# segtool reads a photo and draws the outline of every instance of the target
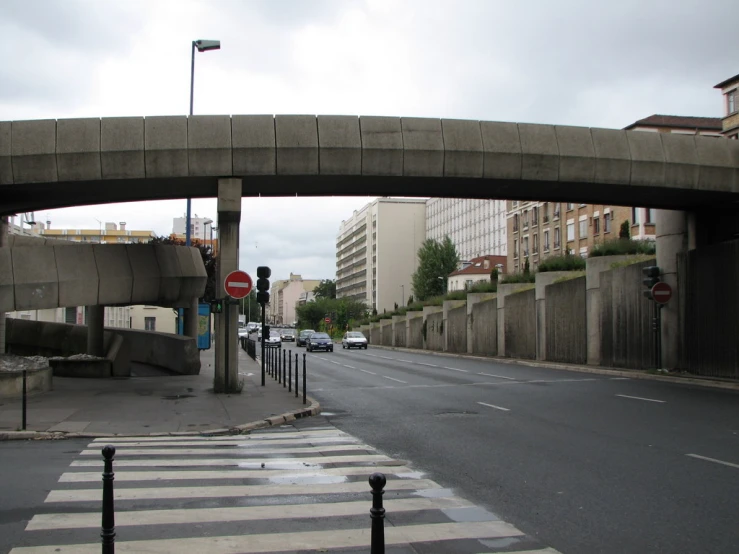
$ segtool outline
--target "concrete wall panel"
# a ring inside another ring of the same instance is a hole
[[[319,174],[318,157],[318,140],[317,117],[308,115],[276,115],[275,120],[276,153],[277,175],[315,175]]]
[[[232,133],[233,157],[233,171],[235,176],[258,175],[276,175],[276,155],[275,118],[271,115],[235,115],[231,117]]]
[[[88,118],[84,119],[61,119],[57,121],[57,140],[56,153],[59,181],[67,181],[99,180],[102,174],[101,167],[101,120],[97,118]]]
[[[665,186],[665,161],[661,138],[659,133],[634,131],[626,133],[632,161],[631,177],[630,184],[640,186]]]
[[[84,245],[46,247],[54,250],[57,266],[59,285],[59,307],[70,307],[94,305],[98,304],[98,293],[99,283],[98,272],[93,251],[93,245]]]
[[[555,126],[559,156],[559,180],[563,182],[579,182],[592,183],[595,175],[595,154],[593,142],[589,128],[569,126]]]
[[[133,272],[126,252],[127,245],[92,245],[99,277],[99,305],[131,305],[133,282]]]
[[[577,364],[585,364],[587,360],[586,301],[585,276],[558,283],[550,284],[545,287],[545,330],[546,335],[545,348],[545,360]]]
[[[355,116],[318,116],[317,120],[318,128],[320,175],[361,175],[362,169],[362,148],[359,125],[359,118]]]
[[[381,344],[384,346],[393,346],[393,338],[392,319],[380,320],[381,328],[380,334],[381,338]]]
[[[144,124],[145,160],[146,176],[150,178],[173,177],[181,177],[188,176],[188,120],[186,116],[152,116],[146,118]]]
[[[25,310],[40,309],[58,305],[59,297],[59,288],[56,262],[53,248],[37,247],[14,247],[12,251],[13,274],[14,278],[15,310]]]
[[[382,345],[381,336],[381,330],[379,322],[373,322],[370,324],[370,328],[368,337],[371,344],[378,345]]]
[[[444,345],[444,335],[443,312],[440,311],[435,313],[431,313],[426,316],[426,330],[425,349],[433,351],[443,351]]]
[[[360,118],[360,126],[362,150],[362,175],[399,176],[403,174],[404,151],[401,124],[400,118],[386,117],[365,116]]]
[[[698,156],[695,143],[695,135],[681,135],[665,133],[660,133],[666,164],[665,180],[667,186],[683,188],[697,188],[699,180],[699,173]]]
[[[630,184],[631,172],[631,156],[628,141],[626,137],[626,131],[610,129],[592,128],[591,133],[594,148],[595,166],[594,182],[599,183]]]
[[[232,162],[231,117],[223,114],[218,116],[189,116],[187,128],[188,168],[190,176],[231,176],[233,172]]]
[[[30,121],[12,121],[11,126],[11,146],[13,179],[15,183],[58,182],[56,155],[56,120],[32,120]]]
[[[408,348],[421,349],[423,348],[423,318],[419,312],[409,312],[407,313],[419,314],[415,316],[411,315],[412,316],[407,315],[408,321],[408,337],[407,346]]]
[[[473,305],[471,314],[472,322],[472,353],[479,355],[494,356],[498,355],[497,322],[497,298],[482,301]]]
[[[159,265],[161,278],[159,291],[160,305],[167,306],[176,305],[181,296],[180,291],[181,284],[180,279],[182,272],[176,251],[173,249],[164,245],[155,245],[155,254]]]
[[[161,274],[153,245],[147,244],[132,244],[126,246],[127,253],[131,268],[133,277],[132,294],[132,304],[151,303],[153,299],[158,297],[160,288],[161,278]]]
[[[14,283],[12,261],[12,249],[4,247],[0,249],[0,312],[10,312],[15,310],[15,302]]]
[[[698,159],[700,164],[698,189],[703,190],[720,190],[736,192],[739,190],[739,149],[739,142],[731,141],[717,141],[713,138],[705,137],[694,137]]]
[[[445,331],[447,338],[447,351],[455,353],[467,353],[467,307],[464,305],[448,311],[446,327]]]
[[[12,161],[11,136],[11,122],[7,121],[0,121],[0,185],[13,184]]]
[[[526,290],[507,295],[505,299],[505,356],[515,358],[536,359],[536,318],[535,289]]]
[[[480,122],[483,143],[484,159],[484,167],[483,174],[484,178],[510,179],[514,180],[521,179],[522,165],[522,155],[519,129],[517,123],[497,122],[484,122]]]
[[[102,178],[107,179],[131,179],[144,178],[146,174],[144,157],[144,118],[138,117],[120,117],[116,118],[102,118],[101,123],[101,160]]]
[[[444,144],[440,119],[422,118],[401,118],[401,126],[403,138],[404,155],[403,176],[442,177],[444,173]]]
[[[518,124],[522,156],[522,179],[538,181],[557,181],[559,177],[559,150],[554,126],[550,125],[528,124]]]
[[[441,119],[444,150],[444,177],[458,177],[481,178],[483,174],[483,147],[480,121]]]
[[[181,307],[189,307],[190,303],[193,298],[199,298],[203,296],[207,280],[207,273],[205,269],[199,249],[194,247],[179,246],[175,246],[174,249],[176,253],[181,270],[179,303]]]
[[[393,346],[400,347],[405,347],[407,340],[407,321],[405,316],[392,316],[393,326]]]

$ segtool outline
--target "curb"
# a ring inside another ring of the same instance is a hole
[[[131,434],[125,433],[89,433],[67,432],[31,431],[8,431],[0,432],[0,441],[19,440],[62,440],[78,438],[90,438],[94,439],[101,438],[126,437],[164,437],[168,436],[181,437],[189,437],[200,436],[204,437],[237,435],[246,434],[255,430],[281,425],[295,420],[321,414],[321,405],[313,398],[307,395],[306,399],[310,402],[308,407],[296,411],[288,412],[261,420],[239,425],[233,427],[199,431],[163,432]]]
[[[482,356],[433,351],[377,345],[373,345],[374,348],[397,351],[430,354],[449,357],[476,360],[485,360],[512,365],[520,365],[540,368],[573,371],[584,373],[597,374],[674,383],[727,390],[739,391],[739,383],[692,376],[684,376],[662,375],[646,373],[642,370],[631,370],[619,368],[594,367],[581,365],[552,362],[506,358],[495,356]]]

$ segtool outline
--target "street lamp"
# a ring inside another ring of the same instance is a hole
[[[202,52],[220,49],[220,41],[216,40],[204,40],[203,39],[192,41],[191,75],[190,98],[190,106],[189,115],[193,116],[194,86],[195,51]],[[186,245],[191,246],[191,198],[188,196],[187,201],[186,228]]]
[[[436,277],[440,280],[442,280],[443,290],[443,294],[446,294],[446,281],[445,277],[441,276]]]
[[[402,300],[401,305],[402,307],[405,306],[404,286],[403,284],[402,284],[400,285],[402,292]]]

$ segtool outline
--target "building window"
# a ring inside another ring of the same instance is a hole
[[[587,238],[587,220],[583,220],[579,221],[579,239],[583,239]]]
[[[566,210],[569,211],[574,209],[574,203],[567,203],[566,206]]]
[[[523,230],[527,230],[529,226],[528,215],[528,211],[523,211],[522,218],[522,220]]]
[[[574,222],[570,223],[567,223],[566,230],[567,228],[567,240],[568,242],[576,240],[575,239]]]
[[[610,213],[606,213],[603,217],[604,221],[604,233],[608,233],[611,232],[611,215]]]
[[[514,214],[513,219],[513,231],[516,232],[519,230],[519,216],[518,214]]]
[[[548,230],[544,232],[544,252],[548,252],[550,249],[549,235],[549,231]]]
[[[632,225],[638,225],[640,222],[640,217],[641,209],[639,208],[632,208]]]
[[[533,237],[533,253],[536,254],[538,253],[538,234],[534,234]]]
[[[76,324],[77,312],[77,307],[66,307],[64,314],[65,319],[65,323],[70,324]]]
[[[145,330],[148,331],[156,331],[156,317],[145,317]]]
[[[549,219],[549,204],[548,202],[543,204],[542,211],[542,221],[544,224],[548,223]]]
[[[513,257],[516,258],[518,258],[518,239],[514,239]]]
[[[532,216],[532,226],[537,226],[538,224],[538,217],[539,211],[538,207],[534,207],[533,209]]]
[[[600,233],[600,221],[599,217],[594,217],[593,220],[593,234],[596,235]]]
[[[557,227],[554,230],[554,248],[556,249],[560,247],[560,229],[561,228]]]
[[[645,223],[648,224],[654,224],[655,222],[655,210],[651,208],[647,208],[649,209],[646,209],[646,218]]]
[[[728,114],[731,114],[737,111],[737,89],[733,89],[727,93],[727,104]]]
[[[561,205],[560,203],[556,203],[554,206],[553,218],[556,219],[558,219],[560,215],[560,209]]]
[[[528,237],[524,237],[523,242],[523,255],[524,257],[528,257],[529,253],[529,241]]]

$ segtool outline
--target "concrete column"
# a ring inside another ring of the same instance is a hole
[[[6,317],[5,312],[0,312],[0,355],[6,352]],[[0,219],[0,247],[8,247],[8,220],[7,216],[2,216]]]
[[[87,354],[100,357],[105,357],[104,346],[104,339],[103,335],[104,329],[104,306],[98,305],[87,306]]]
[[[672,299],[661,309],[661,343],[662,369],[674,369],[679,367],[680,323],[680,315],[681,309],[677,292],[677,254],[687,252],[691,244],[695,245],[695,237],[691,240],[689,231],[692,223],[694,228],[695,222],[686,212],[669,210],[656,210],[656,229],[657,265],[661,271],[661,280],[667,283],[672,287],[673,293]]]
[[[199,327],[198,324],[198,305],[199,303],[198,298],[193,298],[190,303],[190,307],[183,309],[183,332],[185,336],[193,338],[197,340]]]
[[[242,183],[241,179],[229,178],[218,180],[218,218],[219,242],[216,284],[218,297],[227,299],[224,284],[225,276],[238,269],[239,259],[239,227],[241,215],[241,199]],[[230,304],[224,301],[224,313],[216,315],[216,339],[214,389],[215,393],[231,393],[239,391],[238,376],[238,309],[236,304]],[[226,331],[226,317],[228,317],[228,335]]]

